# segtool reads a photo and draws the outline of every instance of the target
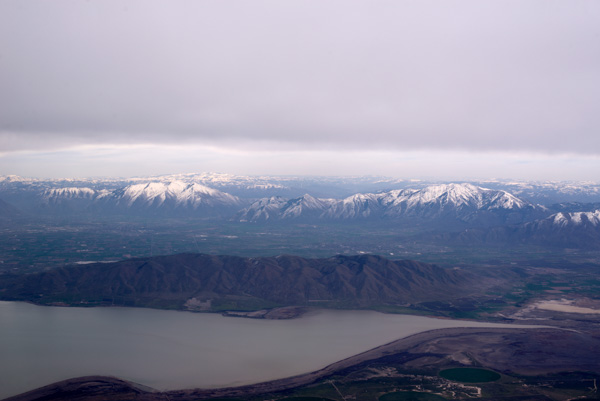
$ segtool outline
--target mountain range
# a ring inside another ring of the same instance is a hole
[[[29,213],[43,213],[48,210],[100,212],[147,213],[172,213],[196,215],[202,210],[207,215],[212,214],[216,217],[223,217],[229,212],[228,218],[248,222],[294,219],[298,220],[317,219],[339,220],[373,218],[417,218],[426,219],[449,218],[466,221],[473,221],[493,216],[504,216],[498,222],[527,220],[544,212],[542,208],[502,190],[487,189],[467,183],[433,185],[417,189],[413,188],[369,193],[356,193],[342,199],[316,197],[308,193],[290,199],[279,195],[261,198],[240,197],[197,183],[178,180],[167,181],[161,180],[131,184],[123,186],[101,185],[97,182],[88,182],[86,186],[62,186],[54,187],[47,184],[19,182],[17,186],[11,185],[0,186],[0,194],[23,207]]]
[[[203,306],[207,311],[221,308],[238,309],[259,305],[300,305],[337,304],[341,306],[364,307],[380,305],[401,305],[410,303],[441,300],[472,293],[475,278],[461,270],[441,268],[437,266],[413,261],[393,261],[374,255],[340,256],[318,259],[310,259],[287,255],[272,257],[249,258],[200,254],[180,254],[167,256],[133,259],[118,262],[68,266],[34,274],[12,276],[0,275],[0,298],[7,300],[26,300],[43,304],[62,302],[72,305],[88,305],[108,304],[183,308]],[[493,283],[478,282],[480,292]]]
[[[304,181],[297,177],[248,177],[217,174],[184,174],[145,178],[76,180],[39,180],[8,176],[0,176],[0,216],[4,219],[43,216],[82,216],[96,218],[108,215],[125,218],[129,216],[195,218],[251,224],[324,224],[350,222],[428,227],[434,230],[453,231],[462,242],[502,242],[513,243],[528,242],[596,247],[600,240],[600,225],[593,223],[596,211],[600,209],[600,187],[585,182],[578,186],[573,183],[540,183],[488,182],[493,188],[467,183],[445,183],[441,184],[376,178],[311,178]],[[567,200],[563,202],[542,205],[531,201],[531,193],[538,190],[544,193],[536,198]],[[342,197],[331,196],[358,188],[381,188],[372,192],[355,192]],[[568,201],[574,193],[586,195],[587,203]],[[513,188],[526,198],[502,189],[502,185]],[[392,185],[400,188],[384,189]],[[304,191],[296,196],[286,196]],[[560,199],[561,194],[569,195]]]
[[[504,191],[481,188],[467,183],[436,185],[418,189],[407,189],[378,193],[356,194],[341,200],[327,199],[317,199],[308,194],[295,199],[288,200],[278,197],[265,198],[254,202],[235,217],[241,221],[259,221],[309,218],[338,220],[359,219],[398,219],[409,218],[425,220],[434,220],[441,219],[488,224],[518,223],[545,214],[545,208],[520,199]]]

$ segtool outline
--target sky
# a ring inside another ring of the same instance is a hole
[[[402,178],[469,179],[502,178],[541,180],[600,180],[600,3],[596,0],[555,1],[551,0],[364,0],[176,0],[168,1],[146,0],[4,0],[0,2],[0,173],[45,178],[109,176],[132,176],[211,171],[236,174],[309,175],[383,175]]]

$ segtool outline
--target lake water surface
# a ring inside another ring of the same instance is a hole
[[[46,307],[17,302],[0,302],[0,399],[68,378],[89,375],[105,375],[114,376],[159,389],[176,389],[200,387],[218,387],[247,384],[305,373],[394,340],[427,330],[452,327],[507,327],[502,325],[360,311],[321,310],[293,320],[266,320],[226,317],[220,315],[132,308],[88,308]]]

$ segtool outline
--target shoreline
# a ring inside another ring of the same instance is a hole
[[[526,332],[532,330],[562,330],[558,327],[512,328],[489,328],[457,327],[431,330],[415,334],[395,340],[366,351],[333,363],[317,370],[298,375],[285,378],[234,387],[228,387],[209,389],[197,388],[162,391],[156,390],[140,384],[109,376],[88,376],[63,380],[4,399],[3,401],[34,401],[42,398],[50,400],[61,398],[60,394],[86,394],[90,400],[101,399],[106,396],[128,393],[135,394],[136,399],[144,401],[164,400],[167,398],[172,401],[188,401],[194,399],[203,399],[225,397],[236,397],[283,391],[312,383],[337,371],[388,355],[404,351],[430,341],[442,338],[449,338],[469,334],[489,334]]]
[[[455,337],[467,334],[506,333],[525,332],[531,330],[562,330],[558,328],[547,327],[523,328],[492,328],[458,327],[456,328],[446,328],[430,330],[405,337],[395,340],[366,351],[333,363],[321,369],[290,377],[235,387],[228,387],[213,389],[190,389],[166,391],[170,399],[184,401],[189,399],[200,398],[232,397],[244,395],[253,395],[280,391],[305,385],[332,374],[337,371],[388,355],[403,351],[429,341],[441,338]]]

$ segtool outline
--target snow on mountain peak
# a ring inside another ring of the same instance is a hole
[[[146,206],[154,206],[159,207],[168,202],[174,203],[175,207],[186,206],[196,208],[202,205],[214,205],[218,203],[231,206],[240,204],[238,197],[195,183],[186,183],[182,181],[172,181],[170,182],[151,182],[131,185],[125,188],[121,198],[129,208],[135,203],[140,203]]]
[[[373,214],[381,209],[378,195],[374,194],[355,194],[335,203],[324,212],[323,216],[329,218],[340,218],[344,219],[361,217],[365,218]]]
[[[47,204],[50,203],[59,203],[66,200],[84,199],[89,200],[93,200],[97,194],[95,190],[87,187],[66,187],[64,188],[51,188],[44,191],[42,195],[42,201]]]
[[[52,188],[44,191],[44,195],[48,197],[53,197],[58,196],[72,198],[80,197],[85,198],[90,198],[94,196],[96,192],[92,189],[87,187],[67,187],[65,188]]]
[[[464,208],[469,208],[474,210],[487,209],[520,209],[531,205],[504,191],[478,187],[468,183],[458,184],[453,183],[429,186],[419,189],[411,189],[395,190],[382,194],[381,203],[391,209],[387,214],[397,215],[417,210],[424,207],[435,208],[440,211],[447,210],[456,210]]]
[[[319,199],[307,194],[300,197],[285,201],[280,198],[275,202],[265,199],[254,203],[242,213],[242,220],[249,221],[278,218],[283,219],[304,217],[309,218],[348,219],[374,217],[438,217],[448,213],[452,215],[465,217],[482,210],[506,209],[510,210],[533,206],[505,192],[478,187],[470,184],[445,184],[416,189],[404,189],[375,194],[371,193],[359,193],[340,200],[328,199]]]
[[[279,216],[280,209],[287,203],[287,199],[277,196],[268,198],[263,198],[256,201],[239,213],[239,220],[243,222],[254,221],[265,221],[280,217]]]
[[[281,218],[293,218],[301,216],[305,213],[314,214],[320,214],[328,207],[337,201],[330,199],[319,199],[314,197],[309,194],[306,194],[298,198],[290,200],[283,206]]]
[[[562,227],[573,226],[580,226],[585,225],[600,226],[600,210],[597,210],[593,212],[572,212],[570,213],[560,212],[553,215],[548,218],[552,223],[554,225]]]
[[[453,183],[449,184],[436,185],[423,188],[420,192],[420,196],[415,200],[419,203],[430,203],[434,202],[444,204],[449,203],[455,206],[459,206],[476,203],[479,207],[481,205],[481,201],[483,189],[470,184],[458,184]]]
[[[20,176],[14,175],[4,175],[0,176],[0,183],[4,184],[19,183],[32,183],[37,181],[37,179],[29,178],[25,178]]]
[[[159,204],[162,204],[166,198],[167,187],[164,183],[158,182],[150,182],[152,183],[134,184],[126,187],[123,192],[122,199],[124,200],[128,207],[130,207],[136,202],[142,202],[148,205],[153,204],[157,199]]]

